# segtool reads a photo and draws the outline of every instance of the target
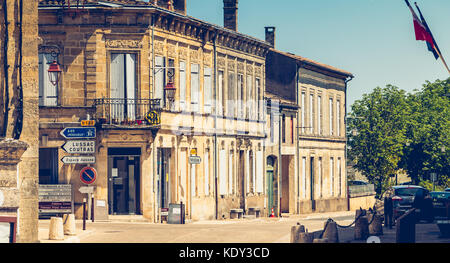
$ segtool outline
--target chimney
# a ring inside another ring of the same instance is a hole
[[[231,30],[236,31],[237,31],[237,27],[238,7],[238,0],[223,0],[224,4],[224,27]]]
[[[275,27],[265,27],[265,38],[266,42],[270,43],[273,48],[275,48]]]

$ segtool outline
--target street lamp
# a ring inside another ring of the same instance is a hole
[[[49,79],[52,84],[52,85],[56,86],[59,82],[62,71],[59,65],[56,61],[53,61],[50,65],[48,71]]]

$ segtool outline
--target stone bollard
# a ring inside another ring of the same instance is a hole
[[[356,214],[355,219],[357,219],[355,222],[354,232],[354,236],[355,240],[364,240],[368,238],[369,236],[369,232],[368,219],[366,215],[366,211],[361,209],[356,211]]]
[[[312,233],[304,232],[299,234],[298,243],[313,243],[314,238],[314,234]]]
[[[63,224],[62,218],[58,217],[51,217],[49,229],[49,239],[52,240],[62,240],[64,239],[64,235]]]
[[[369,225],[369,234],[372,235],[378,236],[383,235],[382,219],[380,215],[376,214],[371,214],[368,220],[373,222]]]
[[[304,226],[297,223],[297,225],[291,227],[291,236],[290,243],[299,243],[299,237],[300,233],[304,233],[305,232],[305,228]]]
[[[325,238],[327,238],[329,243],[339,243],[338,231],[336,222],[332,220],[330,220],[326,222],[325,223],[324,229],[322,237]]]
[[[63,222],[64,234],[67,235],[71,236],[76,235],[76,231],[75,218],[74,214],[64,214],[63,217]]]
[[[314,238],[313,243],[329,243],[329,240],[327,238],[323,238],[321,239],[315,239]]]

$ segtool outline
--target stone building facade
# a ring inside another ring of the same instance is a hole
[[[292,214],[316,212],[339,211],[348,209],[346,166],[346,134],[345,127],[347,82],[353,78],[352,73],[292,54],[280,51],[275,49],[275,27],[266,27],[266,39],[273,47],[266,56],[266,94],[270,97],[278,98],[280,104],[277,121],[276,111],[266,125],[272,130],[276,130],[281,122],[281,145],[275,158],[282,158],[281,164],[281,178],[277,182],[280,187],[274,187],[274,191],[279,191],[278,198],[280,205],[279,212]],[[267,148],[273,150],[267,152],[267,162],[271,161],[271,154],[277,153],[273,146]],[[291,151],[287,144],[290,134],[295,134],[290,142],[294,146]],[[292,165],[287,157],[294,160]],[[290,112],[282,109],[291,108]]]
[[[0,107],[0,124],[1,150],[2,154],[0,160],[0,216],[15,217],[17,222],[16,242],[38,242],[38,236],[38,143],[38,86],[36,81],[38,73],[37,60],[37,30],[38,5],[36,1],[14,0],[7,0],[0,3],[0,44],[2,51],[0,57],[0,90],[1,94]]]
[[[270,47],[268,43],[240,33],[233,29],[223,28],[186,16],[185,1],[88,1],[78,8],[62,6],[57,1],[39,1],[39,21],[40,105],[39,110],[40,178],[42,184],[71,184],[75,191],[75,213],[78,218],[82,216],[81,204],[85,196],[77,191],[85,184],[80,180],[80,171],[88,165],[76,164],[65,164],[60,160],[68,154],[61,148],[67,140],[60,134],[63,129],[80,126],[80,120],[96,119],[96,135],[95,164],[90,164],[97,172],[94,195],[95,218],[103,219],[116,214],[139,214],[154,222],[161,222],[161,208],[168,208],[170,203],[183,203],[186,207],[186,218],[193,220],[229,218],[231,209],[260,208],[263,212],[266,202],[264,172],[265,109],[262,104],[265,87],[265,58]],[[48,64],[55,60],[62,68],[61,79],[54,86],[47,78]],[[202,161],[198,164],[190,164],[191,156],[198,156]]]

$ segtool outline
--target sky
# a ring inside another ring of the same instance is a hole
[[[349,83],[347,95],[348,99],[347,108],[357,100],[377,87],[384,87],[391,84],[409,92],[421,89],[426,80],[433,82],[438,79],[443,80],[450,77],[441,60],[436,60],[423,41],[416,41],[414,31],[412,15],[404,0],[243,0],[239,0],[238,19],[238,32],[265,40],[264,26],[276,26],[276,49],[295,54],[351,72],[356,77]],[[450,66],[450,0],[416,0],[448,65]],[[223,0],[187,0],[187,11],[188,15],[216,25],[223,26]],[[414,0],[409,1],[414,7]]]

